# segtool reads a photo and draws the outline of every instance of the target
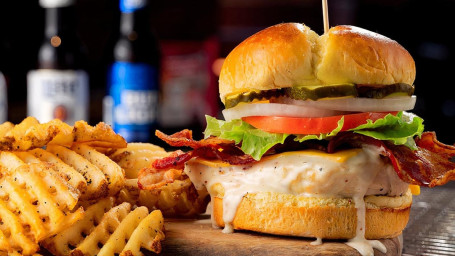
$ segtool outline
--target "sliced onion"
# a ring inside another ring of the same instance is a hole
[[[400,111],[410,110],[414,108],[416,101],[416,96],[395,97],[382,99],[360,98],[351,98],[329,99],[314,101],[309,100],[305,101],[286,98],[276,99],[277,103],[256,103],[240,104],[232,108],[223,110],[222,112],[226,121],[237,119],[248,116],[276,116],[299,117],[324,117],[345,114],[348,112],[377,112]]]
[[[416,101],[416,96],[401,96],[395,97],[381,99],[361,98],[350,98],[330,99],[326,99],[315,101],[308,100],[306,101],[290,99],[291,98],[282,98],[278,100],[278,102],[286,104],[302,106],[321,109],[342,111],[361,112],[376,112],[399,111],[411,110],[414,108]]]
[[[299,117],[322,117],[338,115],[345,113],[345,112],[318,108],[314,107],[287,104],[275,103],[250,103],[248,104],[240,104],[232,108],[226,109],[222,111],[223,114],[226,121],[237,119],[248,116],[276,116]]]

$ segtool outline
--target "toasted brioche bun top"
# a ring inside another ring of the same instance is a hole
[[[412,85],[416,74],[414,61],[408,51],[395,41],[373,32],[353,26],[340,26],[332,27],[326,34],[319,36],[307,26],[297,23],[282,23],[265,29],[251,36],[236,47],[227,57],[222,67],[219,82],[220,97],[223,103],[227,96],[254,90],[266,90],[297,86],[344,84],[348,83],[359,84],[387,84],[404,83]]]

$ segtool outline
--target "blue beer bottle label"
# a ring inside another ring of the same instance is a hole
[[[138,142],[145,142],[150,140],[150,132],[156,123],[158,99],[158,73],[156,67],[143,63],[115,62],[112,66],[110,72],[110,88],[109,93],[112,98],[113,103],[112,108],[112,125],[115,132],[123,136],[129,142],[137,141]]]
[[[128,13],[133,12],[140,9],[144,8],[147,4],[147,0],[120,0],[120,11],[124,13]]]

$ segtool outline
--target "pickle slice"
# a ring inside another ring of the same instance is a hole
[[[383,85],[371,85],[349,84],[322,85],[314,86],[295,86],[286,88],[261,91],[257,90],[250,91],[233,95],[227,96],[225,100],[225,108],[231,108],[242,102],[251,102],[263,100],[267,100],[283,96],[298,100],[318,100],[324,98],[353,97],[372,98],[379,99],[392,96],[403,95],[411,96],[414,92],[414,87],[415,86],[403,83],[395,83],[397,84]]]
[[[226,97],[225,102],[225,107],[227,108],[231,108],[235,106],[241,102],[252,102],[256,100],[267,100],[274,97],[284,96],[284,90],[282,89],[273,89],[269,90],[261,91],[258,90],[250,91],[242,93],[229,96]]]
[[[383,85],[362,85],[358,84],[355,86],[357,91],[358,97],[372,98],[379,99],[384,98],[388,96],[395,95],[405,95],[412,96],[415,89],[413,85],[402,83],[395,83],[397,84]]]
[[[356,89],[354,84],[341,84],[337,85],[330,85],[308,86],[297,86],[286,88],[284,89],[287,96],[293,99],[302,100],[317,100],[322,98],[343,97],[351,96],[352,97],[356,97],[357,95]]]

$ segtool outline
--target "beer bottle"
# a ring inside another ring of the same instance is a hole
[[[120,0],[120,9],[121,13],[120,22],[120,35],[114,47],[114,61],[109,71],[108,78],[108,90],[109,94],[105,100],[104,107],[108,109],[108,114],[104,118],[108,120],[111,119],[114,131],[120,134],[129,142],[135,141],[140,142],[146,142],[151,140],[156,124],[158,99],[159,65],[159,53],[158,42],[151,29],[149,18],[148,4],[146,0]]]
[[[40,0],[41,7],[45,8],[45,35],[44,40],[38,52],[38,69],[30,71],[27,76],[27,112],[29,116],[34,116],[41,122],[46,122],[56,118],[71,124],[79,120],[88,120],[89,90],[89,79],[86,71],[83,70],[84,64],[82,47],[76,32],[76,18],[74,4],[75,0]]]

